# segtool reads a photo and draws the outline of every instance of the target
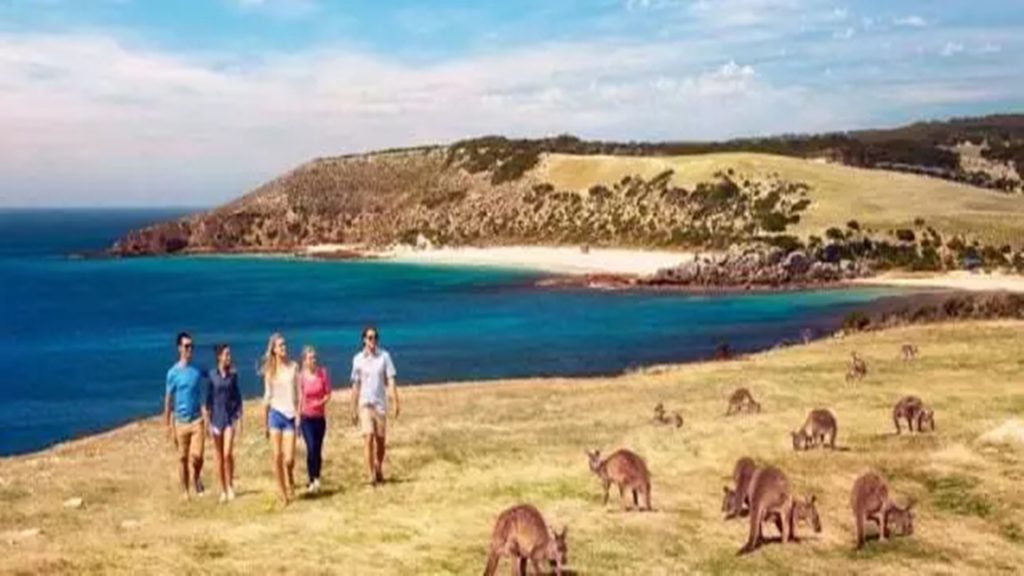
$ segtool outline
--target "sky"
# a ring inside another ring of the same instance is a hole
[[[207,206],[226,201],[303,162],[316,157],[447,141],[488,134],[537,137],[569,133],[586,138],[626,140],[697,140],[891,126],[923,119],[1024,111],[1024,0],[590,0],[430,0],[0,0],[0,206]]]

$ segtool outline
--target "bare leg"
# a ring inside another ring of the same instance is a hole
[[[224,430],[223,439],[224,474],[227,488],[233,491],[234,483],[234,460],[233,451],[236,438],[235,429],[233,426],[229,426]]]
[[[216,462],[216,467],[221,488],[221,493],[226,495],[228,488],[228,483],[226,471],[226,463],[224,451],[225,449],[225,437],[223,432],[221,435],[213,435],[212,439],[215,450]]]
[[[282,457],[285,474],[285,484],[290,498],[294,498],[294,474],[295,456],[294,458],[296,443],[295,432],[286,430],[282,434]]]
[[[603,484],[604,495],[603,504],[606,506],[609,500],[610,482],[608,481],[604,481]]]
[[[282,435],[281,430],[270,430],[270,437],[272,448],[272,464],[275,477],[282,500],[287,505],[290,501],[285,480],[285,474],[283,465],[282,442]]]
[[[382,435],[376,437],[375,444],[376,442],[376,467],[375,476],[378,482],[383,482],[383,468],[386,452],[386,436]]]

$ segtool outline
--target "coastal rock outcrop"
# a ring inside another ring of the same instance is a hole
[[[830,262],[823,260],[817,255],[798,250],[788,252],[776,247],[756,247],[735,248],[723,253],[697,255],[676,267],[663,269],[651,277],[641,281],[644,285],[660,286],[710,287],[729,288],[778,287],[796,285],[814,285],[835,283],[870,275],[872,271],[866,262]]]

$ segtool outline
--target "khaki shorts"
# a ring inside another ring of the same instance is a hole
[[[372,435],[383,438],[386,434],[386,428],[387,416],[377,411],[375,407],[371,406],[361,406],[359,410],[359,417],[360,431],[365,436]]]
[[[190,423],[175,422],[175,432],[179,457],[184,458],[191,456],[193,460],[202,459],[204,448],[205,432],[202,418],[198,418]]]

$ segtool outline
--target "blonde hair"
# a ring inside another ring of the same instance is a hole
[[[274,347],[277,341],[283,339],[283,334],[276,332],[270,335],[265,353],[263,357],[260,373],[266,378],[274,378],[279,367],[280,361],[274,352]]]
[[[316,355],[316,350],[313,346],[309,345],[305,345],[302,349],[301,362],[304,368],[306,363],[307,357],[310,355]]]

